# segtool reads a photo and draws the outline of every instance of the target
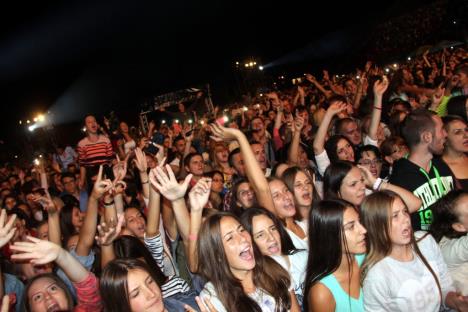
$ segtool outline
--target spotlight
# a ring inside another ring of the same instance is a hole
[[[28,130],[31,132],[33,132],[35,128],[34,125],[32,125],[28,127]]]
[[[454,26],[456,23],[455,19],[453,22]]]
[[[245,63],[245,67],[247,67],[248,69],[249,65],[248,63],[247,63]]]
[[[161,123],[164,124],[167,122],[164,120],[162,120]]]
[[[39,121],[38,120],[38,118],[36,117],[32,120],[35,122]]]
[[[18,157],[18,155],[16,155],[13,157],[17,159]]]
[[[26,123],[29,124],[30,122],[30,120],[27,120]]]
[[[264,67],[263,66],[259,66],[259,70],[263,71]]]
[[[192,118],[191,120],[190,118],[188,121],[189,124],[192,124],[193,122]]]
[[[389,68],[385,68],[385,72],[389,73],[388,72],[390,71]]]
[[[228,122],[229,120],[228,116],[223,116],[223,118],[224,122]]]
[[[174,122],[178,124],[179,122],[179,120],[178,119],[173,120],[176,121]]]
[[[394,63],[393,66],[395,68],[397,68],[398,64],[396,63]]]
[[[236,65],[239,65],[239,63],[240,62],[236,61]]]
[[[450,49],[453,49],[455,47],[451,46]]]
[[[41,122],[43,122],[45,120],[45,116],[42,114],[41,114],[37,116],[37,119]]]
[[[407,60],[410,61],[411,61],[411,57],[408,57]]]
[[[43,157],[41,153],[39,156],[39,158],[42,158]]]
[[[82,132],[86,132],[86,127],[84,127],[80,130],[82,130]]]
[[[253,62],[250,62],[249,64],[251,67],[255,65]]]
[[[204,123],[204,120],[201,120],[200,123],[202,125],[204,125],[205,121]]]
[[[19,124],[21,125],[22,124],[22,120],[19,120]]]

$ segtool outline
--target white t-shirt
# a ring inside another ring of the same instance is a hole
[[[276,306],[276,302],[274,298],[264,291],[258,288],[257,288],[255,292],[248,295],[261,307],[263,312],[275,312]],[[212,283],[208,282],[204,287],[199,296],[203,299],[209,299],[212,304],[217,312],[228,312],[222,303],[219,299]]]
[[[451,239],[443,237],[439,243],[443,257],[447,265],[450,274],[453,280],[455,288],[465,296],[468,296],[468,235],[464,235],[463,237]]]
[[[288,261],[282,256],[270,256],[279,264],[289,273],[291,280],[291,287],[296,295],[303,295],[304,286],[304,282],[307,264],[308,256],[308,252],[305,250],[301,250],[291,255],[287,255]]]
[[[306,220],[302,220],[304,221],[295,221],[296,224],[300,226],[306,235],[304,239],[302,239],[293,232],[287,228],[285,228],[291,239],[294,245],[297,249],[303,249],[308,250],[308,235],[307,237],[308,231],[308,225]]]
[[[410,311],[439,312],[441,306],[441,302],[438,287],[431,273],[414,251],[413,253],[414,257],[412,261],[402,262],[394,259],[388,256],[373,266],[367,274],[363,283],[364,305],[365,311],[387,311],[391,312],[402,311]],[[435,273],[439,280],[442,292],[443,302],[448,292],[455,290],[452,284],[452,280],[448,272],[447,267],[442,257],[439,247],[432,236],[428,235],[418,242],[419,249]],[[426,232],[415,232],[416,239],[421,238]]]

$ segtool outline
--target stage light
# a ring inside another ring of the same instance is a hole
[[[22,120],[19,120],[19,124],[21,125],[22,124]]]
[[[255,65],[253,62],[250,62],[249,64],[251,67]]]
[[[258,94],[261,96],[259,97],[263,97],[263,93]]]
[[[27,124],[31,123],[30,122],[30,120],[27,120]]]
[[[389,73],[388,72],[391,70],[389,68],[385,68],[385,72]]]
[[[204,123],[204,120],[201,120],[200,123],[202,125],[204,125],[205,121]]]
[[[398,64],[396,63],[394,63],[393,66],[395,68],[397,68]]]
[[[264,67],[263,66],[259,66],[259,70],[263,71]]]
[[[161,123],[164,124],[167,122],[164,120],[162,120]]]
[[[256,62],[253,62],[253,65],[256,65]]]
[[[239,65],[239,62],[237,60],[236,65]]]
[[[35,128],[35,127],[36,126],[32,125],[28,127],[28,130],[31,132],[33,132]]]
[[[455,47],[451,46],[450,49],[453,49]]]
[[[18,155],[16,155],[13,157],[17,159],[18,157]]]
[[[411,61],[411,57],[408,57],[407,60],[410,61]]]
[[[178,121],[180,120],[176,119],[173,121],[178,124],[180,122]]]
[[[45,116],[43,114],[39,114],[37,117],[37,119],[41,122],[45,121]]]
[[[34,120],[32,121],[37,122],[38,120],[38,118],[36,117],[32,119]]]
[[[223,120],[224,122],[228,122],[229,120],[228,116],[223,116]]]
[[[247,111],[249,109],[245,106],[243,106],[243,111]]]
[[[41,153],[39,156],[39,158],[42,158],[43,157]]]
[[[84,127],[80,130],[82,130],[82,132],[86,132],[86,127]]]
[[[456,21],[454,19],[453,24],[456,24]]]
[[[360,77],[359,74],[358,76],[357,74],[356,79],[358,79],[359,81]]]
[[[193,122],[192,118],[191,120],[190,118],[188,121],[189,124],[192,124]]]

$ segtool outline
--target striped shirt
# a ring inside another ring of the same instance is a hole
[[[162,240],[160,234],[149,238],[145,234],[144,241],[145,245],[148,249],[152,255],[161,271],[166,274],[167,268],[165,271],[164,259],[164,249]],[[179,293],[184,293],[190,291],[190,288],[186,281],[176,275],[172,275],[161,287],[162,294],[163,298],[169,297]]]
[[[108,163],[112,160],[114,154],[110,140],[104,135],[99,135],[97,141],[95,142],[90,141],[89,137],[86,137],[79,141],[77,148],[78,154],[78,161],[80,166],[90,167]]]

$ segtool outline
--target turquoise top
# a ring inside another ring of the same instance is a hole
[[[335,300],[336,304],[335,311],[340,312],[357,312],[364,311],[363,299],[363,295],[362,288],[360,288],[359,293],[359,300],[349,296],[349,294],[345,292],[333,274],[330,274],[319,281],[328,288],[331,292]],[[359,267],[361,266],[365,258],[365,253],[360,255],[356,255],[355,257]]]

